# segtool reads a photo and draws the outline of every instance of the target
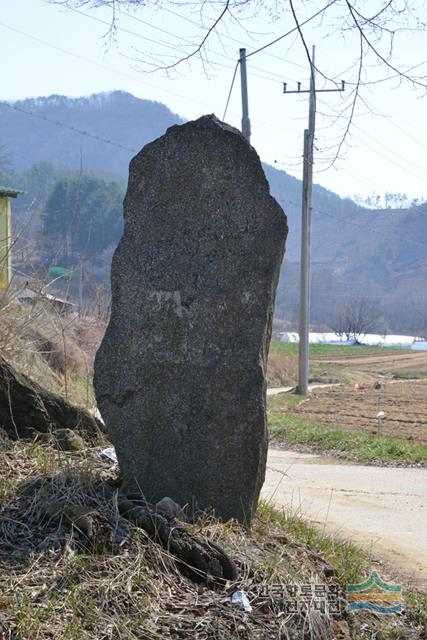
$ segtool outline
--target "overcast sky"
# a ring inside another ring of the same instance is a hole
[[[128,91],[139,97],[162,102],[188,120],[206,113],[214,113],[222,119],[240,46],[245,46],[249,54],[295,27],[291,15],[274,16],[272,21],[265,13],[240,15],[239,24],[230,20],[219,25],[219,33],[210,37],[202,60],[197,56],[167,72],[157,67],[169,65],[190,52],[218,13],[219,4],[209,8],[203,20],[195,10],[182,11],[172,4],[161,10],[141,9],[128,15],[117,14],[116,42],[105,36],[112,18],[108,9],[71,11],[39,0],[15,0],[3,4],[0,19],[2,59],[2,101],[55,94],[77,96],[117,89]],[[323,20],[317,18],[304,27],[307,44],[316,46],[316,64],[327,77],[349,82],[347,92],[318,94],[315,166],[314,181],[342,195],[406,192],[410,197],[427,197],[427,100],[425,90],[400,81],[371,55],[361,78],[368,82],[390,77],[388,81],[364,86],[350,133],[337,161],[330,167],[347,122],[343,107],[350,105],[351,90],[357,76],[358,37],[354,31],[337,29],[333,18],[339,15],[343,3],[338,1]],[[308,88],[309,70],[305,51],[297,35],[292,34],[248,59],[250,116],[252,125],[252,142],[263,160],[300,178],[303,132],[307,124],[308,96],[283,95],[282,81],[293,89],[300,80],[303,88]],[[415,67],[418,75],[427,74],[427,38],[424,32],[398,32],[395,37],[392,62],[396,66]],[[237,74],[225,120],[240,128],[240,82]],[[301,21],[328,2],[314,1],[306,3],[296,2]],[[334,88],[334,84],[317,75],[317,88]],[[426,14],[425,0],[417,0],[418,14],[422,19]],[[366,4],[372,14],[379,2],[369,0]],[[379,45],[384,53],[387,49],[385,41]],[[109,137],[118,143],[112,130]]]

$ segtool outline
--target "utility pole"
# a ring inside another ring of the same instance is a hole
[[[241,124],[242,134],[250,144],[251,129],[250,124],[248,102],[248,88],[247,81],[246,58],[246,49],[242,47],[239,51],[240,58],[239,56],[241,83],[242,109],[242,117]]]
[[[80,319],[82,317],[83,313],[83,261],[81,261],[79,271],[79,312],[78,314]]]
[[[304,130],[304,151],[303,176],[301,246],[300,285],[299,343],[299,365],[298,388],[299,394],[306,396],[308,392],[309,368],[309,331],[310,309],[310,258],[311,236],[311,207],[312,187],[313,153],[315,126],[315,68],[314,64],[315,50],[313,45],[311,63],[309,101],[309,116],[308,129]]]
[[[306,396],[308,392],[309,366],[309,333],[310,311],[310,257],[311,235],[311,208],[313,164],[313,154],[315,131],[316,93],[321,92],[344,91],[346,84],[342,81],[341,88],[316,90],[315,83],[315,48],[313,45],[310,68],[310,90],[301,90],[301,83],[298,82],[296,91],[287,91],[287,83],[283,83],[283,92],[296,94],[309,93],[309,108],[308,129],[304,129],[304,150],[303,173],[302,202],[301,247],[300,286],[299,340],[299,359],[298,394]]]

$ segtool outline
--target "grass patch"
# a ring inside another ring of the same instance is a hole
[[[280,526],[283,531],[300,543],[307,546],[310,550],[321,555],[326,561],[332,565],[336,572],[336,577],[344,588],[348,583],[362,581],[369,572],[370,562],[369,558],[364,551],[352,543],[335,539],[325,534],[295,513],[284,510],[280,511],[268,502],[262,500],[259,502],[257,516],[268,526],[275,522]]]
[[[394,379],[409,380],[418,380],[427,379],[427,371],[423,370],[397,370],[390,372]]]
[[[268,401],[268,405],[270,410],[275,411],[280,410],[284,406],[291,408],[297,407],[306,397],[295,393],[287,392],[269,396]]]
[[[405,349],[401,347],[379,347],[359,345],[341,345],[319,344],[309,344],[309,353],[313,356],[340,356],[344,355],[355,356],[382,354],[397,351],[395,350],[404,351]],[[298,354],[299,348],[299,343],[289,343],[272,340],[270,349],[273,353],[284,354]]]
[[[422,629],[427,638],[427,593],[423,593],[418,591],[411,591],[406,594],[405,600],[408,610],[409,619],[418,627]]]
[[[363,462],[386,462],[427,463],[427,446],[410,442],[393,436],[379,436],[369,433],[341,430],[320,425],[306,419],[282,413],[272,413],[269,418],[270,438],[292,444],[306,445],[318,450],[336,452],[351,460]]]

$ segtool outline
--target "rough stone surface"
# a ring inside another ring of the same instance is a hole
[[[249,525],[264,478],[267,449],[265,383],[266,365],[275,294],[287,230],[285,215],[271,195],[258,157],[239,132],[209,115],[196,121],[170,128],[164,136],[146,146],[131,162],[127,195],[124,204],[124,233],[112,260],[112,310],[110,322],[95,360],[95,388],[98,405],[115,446],[127,490],[142,492],[146,500],[154,504],[167,495],[190,512],[212,509],[222,519],[233,517]]]

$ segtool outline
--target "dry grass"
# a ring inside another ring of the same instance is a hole
[[[271,349],[268,359],[267,378],[268,386],[271,387],[292,386],[296,384],[298,377],[298,361],[296,356],[292,354],[281,354]]]
[[[241,575],[238,586],[244,588],[256,610],[256,615],[249,615],[231,604],[230,595],[238,587],[230,583],[224,591],[214,591],[191,582],[180,573],[173,557],[147,537],[145,533],[119,516],[115,475],[94,449],[84,456],[60,453],[42,446],[18,444],[7,445],[3,455],[3,475],[11,490],[2,494],[8,499],[3,503],[0,527],[1,554],[0,601],[0,626],[5,638],[176,638],[193,636],[197,638],[258,638],[277,637],[284,619],[274,613],[274,603],[259,601],[260,588],[267,580],[304,579],[296,548],[289,553],[279,550],[280,545],[266,539],[259,521],[252,539],[235,523],[221,524],[209,519],[188,526],[224,546],[239,564]],[[330,638],[329,617],[313,613],[288,625],[306,629],[302,638]],[[65,516],[69,505],[79,506],[92,516],[95,526],[92,536],[86,537]]]
[[[146,640],[190,638],[201,640],[263,639],[327,640],[340,637],[342,614],[336,617],[313,610],[298,614],[286,614],[276,599],[261,597],[262,589],[271,584],[335,583],[334,570],[317,552],[298,539],[295,528],[286,528],[283,518],[264,506],[257,517],[250,536],[234,522],[221,523],[207,517],[187,527],[221,545],[234,559],[240,570],[239,580],[215,592],[202,584],[195,584],[182,575],[174,558],[165,550],[151,541],[145,533],[120,516],[117,508],[118,484],[117,473],[108,461],[101,458],[97,449],[90,449],[83,453],[66,453],[33,443],[3,441],[0,456],[1,498],[0,519],[0,635],[2,639],[91,639]],[[355,639],[371,639],[375,624],[370,618],[361,626],[356,619],[351,623]],[[230,596],[238,588],[247,593],[253,609],[250,614],[231,604]],[[70,509],[91,518],[93,530],[84,534],[81,522],[70,518]]]
[[[80,318],[75,315],[62,316],[46,306],[29,307],[14,300],[14,304],[0,310],[0,354],[10,361],[18,370],[27,375],[49,390],[63,395],[74,404],[90,409],[95,405],[92,383],[94,357],[105,330],[105,322],[92,318]]]

